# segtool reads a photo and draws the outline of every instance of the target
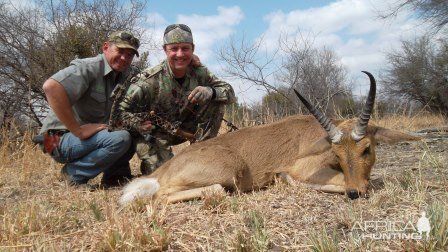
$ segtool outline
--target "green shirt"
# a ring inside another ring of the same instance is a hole
[[[138,76],[139,80],[135,83],[131,85],[127,91],[125,98],[120,104],[120,109],[121,120],[127,124],[132,130],[138,132],[138,128],[142,120],[134,114],[136,113],[153,111],[158,115],[171,122],[182,121],[182,129],[193,132],[197,129],[198,123],[204,123],[210,115],[207,112],[211,106],[218,106],[231,103],[236,100],[233,88],[226,82],[219,79],[204,66],[195,67],[190,66],[181,84],[175,78],[166,60],[151,68],[146,69]],[[186,118],[183,117],[185,108],[191,110],[191,106],[187,108],[188,102],[187,97],[196,86],[207,86],[212,87],[215,91],[215,97],[207,104],[194,106],[193,116]]]
[[[69,66],[61,70],[49,78],[56,80],[63,86],[66,91],[73,109],[76,119],[81,125],[89,123],[107,123],[109,119],[111,109],[112,101],[110,97],[113,90],[117,83],[123,82],[123,74],[117,74],[109,65],[103,54],[100,54],[95,57],[82,59],[76,59],[71,62]],[[67,129],[57,117],[51,108],[43,123],[41,132],[45,132],[49,129]]]

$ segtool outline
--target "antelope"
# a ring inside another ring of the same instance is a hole
[[[292,179],[317,190],[335,193],[345,193],[351,199],[367,196],[368,183],[371,171],[376,159],[375,148],[377,142],[392,144],[401,141],[412,141],[420,138],[402,132],[377,126],[369,122],[373,107],[376,90],[376,81],[371,73],[363,71],[370,78],[370,90],[359,119],[331,120],[314,107],[294,89],[295,93],[312,115],[299,115],[291,116],[274,123],[242,129],[191,145],[168,161],[151,174],[137,178],[124,187],[119,203],[123,206],[139,197],[165,198],[169,203],[200,198],[203,190],[223,190],[246,192],[263,188],[274,182],[275,176],[280,175]]]

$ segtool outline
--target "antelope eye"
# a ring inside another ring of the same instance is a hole
[[[370,146],[367,146],[364,150],[362,154],[363,156],[367,156],[370,155]]]

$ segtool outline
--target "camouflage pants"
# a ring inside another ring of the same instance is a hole
[[[158,139],[153,137],[148,141],[144,137],[140,137],[134,140],[136,149],[136,153],[141,161],[140,168],[142,174],[146,175],[151,173],[165,162],[172,158],[173,154],[170,146],[167,140]]]
[[[138,156],[141,161],[140,169],[142,174],[145,175],[152,173],[154,171],[164,163],[173,157],[171,146],[179,144],[186,141],[163,132],[156,132],[145,139],[144,137],[138,137],[134,139],[135,148]],[[224,112],[224,106],[211,103],[205,110],[200,111],[199,122],[196,123],[198,129],[202,129],[203,132],[197,141],[203,141],[217,136],[220,128]],[[195,133],[194,131],[189,133]]]

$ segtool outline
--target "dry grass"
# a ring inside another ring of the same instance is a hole
[[[0,251],[158,251],[163,250],[178,251],[448,251],[448,169],[447,162],[448,138],[432,137],[420,142],[378,147],[378,160],[373,174],[382,178],[384,186],[372,190],[369,198],[351,201],[342,195],[322,193],[298,186],[292,186],[279,182],[265,190],[239,195],[206,193],[203,200],[168,205],[148,199],[140,200],[120,211],[117,204],[121,190],[98,190],[93,192],[70,188],[58,179],[61,166],[43,153],[29,141],[30,136],[25,136],[24,141],[10,141],[3,136],[0,151]],[[433,227],[429,240],[402,240],[398,239],[382,240],[358,239],[351,230],[357,222],[386,220],[416,223],[422,210],[426,211]],[[383,126],[413,130],[446,124],[445,120],[436,116],[425,116],[421,118],[401,118],[375,120]],[[134,159],[132,165],[136,173],[139,162]]]
[[[422,113],[415,116],[410,117],[402,115],[389,115],[378,119],[373,121],[378,125],[383,127],[402,130],[413,131],[429,128],[444,126],[448,126],[448,121],[445,117],[440,114],[433,114],[427,113],[422,112]]]

